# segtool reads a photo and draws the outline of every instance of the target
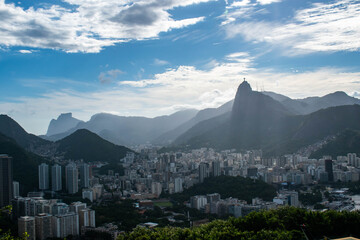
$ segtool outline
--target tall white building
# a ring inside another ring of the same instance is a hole
[[[222,175],[221,174],[220,162],[218,161],[213,161],[212,164],[212,174],[214,177]]]
[[[61,166],[58,165],[58,164],[54,164],[56,165],[52,166],[52,190],[54,191],[58,191],[62,190],[62,175]]]
[[[46,213],[42,213],[35,216],[35,217],[36,239],[41,240],[45,240],[52,237],[52,224],[51,226],[52,215]]]
[[[79,216],[77,213],[71,212],[66,214],[60,215],[52,216],[52,227],[53,237],[60,238],[64,238],[68,236],[68,235],[72,235],[74,236],[79,235]]]
[[[158,196],[161,194],[162,190],[162,184],[159,182],[152,182],[151,188],[152,194],[154,194]]]
[[[178,177],[179,178],[175,178],[174,183],[174,192],[177,193],[182,192],[183,190],[183,179]]]
[[[89,165],[85,163],[84,163],[80,165],[80,179],[81,187],[84,188],[88,188],[89,186]]]
[[[81,210],[80,210],[78,214],[79,214],[79,224],[80,230],[83,227],[95,227],[95,211],[93,210],[87,209],[83,209]]]
[[[87,199],[91,201],[89,202],[93,202],[94,198],[93,200],[93,190],[91,189],[83,189],[82,192],[82,199]]]
[[[73,163],[69,163],[66,167],[66,188],[69,194],[73,194],[78,192],[78,171],[76,165]]]
[[[199,166],[198,171],[199,169],[199,181],[200,183],[204,182],[204,179],[208,177],[208,165],[205,163],[200,163]]]
[[[13,198],[18,198],[20,196],[19,193],[19,182],[15,181],[13,181]]]
[[[47,164],[43,163],[38,167],[39,179],[39,188],[40,190],[44,190],[49,189],[49,168]]]
[[[27,233],[28,235],[29,236],[25,239],[32,240],[36,240],[36,235],[35,222],[35,218],[33,217],[27,216],[23,216],[18,219],[18,234],[20,237],[24,235],[24,233]]]

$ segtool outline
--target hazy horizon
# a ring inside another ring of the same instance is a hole
[[[125,116],[140,116],[153,117],[172,114],[180,109],[217,107],[234,98],[237,87],[245,77],[254,90],[272,91],[295,99],[316,96],[321,96],[337,91],[343,91],[352,97],[360,97],[360,2],[356,0],[328,1],[252,0],[231,1],[197,0],[127,1],[123,4],[113,0],[103,1],[69,0],[57,1],[0,1],[0,80],[1,84],[0,113],[9,115],[29,132],[44,135],[51,119],[55,119],[62,113],[72,112],[75,118],[86,121],[94,114],[102,112]]]

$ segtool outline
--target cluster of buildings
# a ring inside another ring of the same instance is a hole
[[[79,184],[81,188],[88,188],[90,181],[90,166],[86,163],[82,163],[77,166],[75,163],[71,162],[65,166],[65,177],[66,187],[65,185],[66,191],[70,194],[76,194],[79,190]],[[63,183],[62,166],[56,164],[51,167],[51,191],[59,191],[63,190],[62,181]],[[45,163],[38,166],[39,185],[39,189],[42,191],[49,190],[50,188],[49,165]],[[80,180],[79,177],[79,172],[80,174]]]
[[[20,197],[12,200],[12,217],[18,222],[18,233],[21,237],[25,232],[29,235],[27,239],[32,240],[36,239],[41,240],[51,238],[65,238],[70,235],[75,236],[80,235],[82,229],[88,227],[95,228],[95,211],[88,208],[87,207],[86,203],[78,202],[73,202],[72,204],[68,205],[56,199],[44,199],[41,197],[28,197],[24,198]]]
[[[39,190],[46,192],[60,192],[70,194],[76,194],[80,191],[83,199],[87,199],[92,202],[109,197],[128,198],[138,200],[157,198],[163,193],[179,193],[195,184],[204,182],[206,178],[223,175],[232,176],[240,176],[263,180],[270,184],[288,184],[301,185],[342,181],[359,181],[360,169],[360,158],[353,153],[333,159],[326,156],[320,159],[312,159],[301,154],[291,154],[276,158],[263,158],[261,150],[253,150],[240,153],[233,150],[229,150],[218,152],[209,148],[196,149],[190,152],[158,153],[156,148],[142,149],[138,155],[130,152],[120,161],[124,168],[124,176],[120,175],[109,169],[108,174],[96,177],[92,176],[92,166],[82,162],[67,162],[50,166],[44,162],[38,166]],[[86,204],[77,202],[73,204],[67,205],[55,199],[46,200],[42,198],[29,195],[26,199],[19,196],[19,183],[12,180],[12,157],[2,154],[0,158],[0,192],[0,206],[13,205],[14,218],[18,220],[19,228],[19,233],[28,232],[33,238],[44,239],[49,236],[62,238],[71,235],[79,235],[82,229],[87,230],[95,228],[95,212],[87,208]],[[252,211],[275,208],[280,205],[299,206],[297,192],[279,192],[272,202],[265,202],[255,198],[251,204],[234,198],[221,199],[219,194],[214,193],[204,196],[194,196],[190,199],[189,206],[203,211],[221,216],[227,215],[244,216]],[[119,232],[113,226],[95,231],[108,231],[114,233]]]
[[[297,185],[302,185],[340,181],[344,182],[353,181],[359,181],[360,171],[360,158],[353,153],[350,153],[346,156],[339,156],[335,159],[326,156],[320,159],[311,159],[305,156],[298,154],[291,154],[276,158],[263,158],[261,150],[254,150],[241,153],[230,150],[220,152],[216,152],[212,149],[202,148],[186,153],[183,152],[158,154],[156,149],[143,149],[139,157],[130,154],[122,160],[123,165],[125,169],[125,175],[120,177],[108,176],[106,178],[105,184],[114,191],[125,197],[136,199],[144,199],[155,198],[161,195],[161,193],[177,193],[198,183],[202,183],[205,179],[211,176],[218,176],[222,175],[247,177],[261,179],[270,184],[278,184],[289,183]]]
[[[280,206],[292,206],[297,207],[299,206],[298,193],[295,191],[280,191],[277,197],[274,198],[272,202],[266,202],[261,199],[257,198],[252,199],[252,203],[248,204],[246,201],[235,198],[231,198],[221,199],[220,194],[216,193],[209,194],[205,195],[200,195],[192,196],[188,204],[187,203],[188,207],[195,208],[206,213],[217,214],[215,215],[222,216],[231,215],[237,217],[242,217],[247,215],[251,212],[255,211],[266,210],[274,209]]]
[[[102,196],[104,190],[103,185],[99,184],[99,179],[92,176],[92,166],[86,163],[81,162],[77,164],[73,162],[69,162],[64,168],[65,170],[65,188],[64,190],[62,185],[63,181],[63,176],[62,172],[63,166],[56,164],[51,167],[51,187],[50,189],[49,164],[43,163],[38,166],[39,186],[40,191],[46,191],[51,189],[51,191],[57,192],[65,190],[68,194],[77,194],[81,189],[82,197],[83,199],[87,199],[92,202],[98,199]]]

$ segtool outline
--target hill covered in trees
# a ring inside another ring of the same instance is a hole
[[[16,143],[13,139],[6,136],[0,133],[0,154],[7,154],[13,158],[13,175],[14,181],[19,181],[20,185],[20,192],[22,193],[35,190],[33,188],[38,186],[38,165],[45,160],[38,155],[28,152],[23,148]]]
[[[77,160],[82,159],[86,162],[97,161],[111,162],[109,163],[119,162],[119,160],[125,156],[127,152],[133,152],[130,149],[125,147],[116,145],[103,139],[96,134],[88,130],[84,129],[80,129],[75,132],[67,137],[63,139],[56,142],[58,144],[57,151],[59,152],[63,152],[65,158],[70,159]]]
[[[322,148],[311,154],[310,158],[320,158],[325,155],[331,155],[335,160],[337,156],[344,156],[348,154],[346,153],[356,153],[359,157],[360,153],[360,131],[350,130],[352,129],[347,129],[336,136],[335,139],[324,145]]]
[[[169,197],[176,201],[181,202],[187,201],[191,196],[198,195],[202,195],[214,193],[219,193],[221,196],[221,198],[226,198],[231,197],[236,198],[250,202],[254,198],[258,197],[264,199],[262,200],[271,201],[276,195],[276,189],[272,186],[262,181],[258,180],[254,180],[249,178],[225,176],[222,176],[216,177],[206,178],[203,183],[197,184],[185,190],[181,193],[171,194]]]
[[[278,239],[276,240],[306,239],[301,227],[309,239],[323,239],[324,237],[331,238],[335,237],[360,236],[360,214],[358,211],[352,212],[339,212],[333,211],[321,212],[309,211],[298,208],[282,208],[276,210],[253,212],[243,218],[230,218],[227,220],[218,220],[197,227],[189,228],[181,228],[171,227],[148,229],[139,227],[124,235],[118,236],[118,240],[152,239],[170,239],[174,240],[187,239],[222,239],[250,239],[263,240]]]

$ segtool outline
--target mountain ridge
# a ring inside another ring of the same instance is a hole
[[[295,152],[300,148],[310,144],[327,136],[335,134],[347,128],[360,129],[360,105],[349,105],[333,107],[319,110],[307,115],[297,115],[290,112],[280,103],[261,93],[252,91],[249,83],[242,83],[239,87],[236,95],[231,116],[219,123],[217,119],[213,118],[199,123],[175,140],[173,146],[211,147],[219,149],[230,149],[235,148],[239,150],[252,149],[263,149],[266,155],[278,155]]]

